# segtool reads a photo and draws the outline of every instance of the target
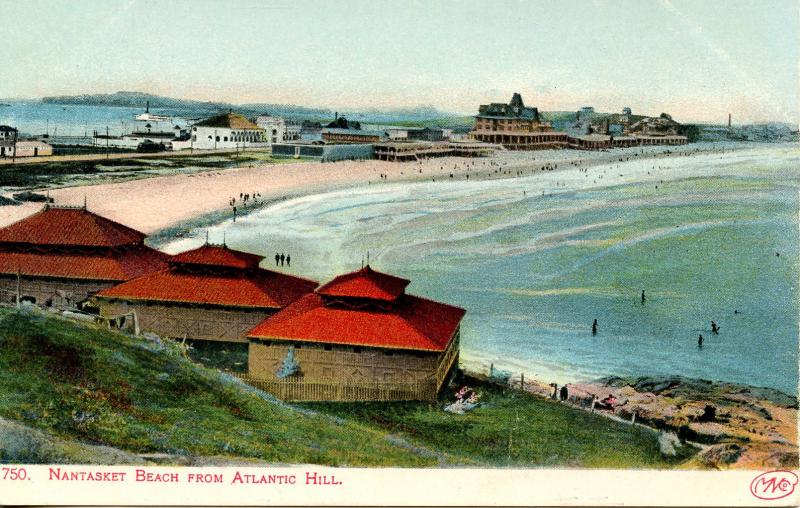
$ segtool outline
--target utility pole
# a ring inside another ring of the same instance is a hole
[[[14,128],[13,132],[14,138],[13,145],[12,160],[12,164],[16,164],[15,163],[17,152],[17,142],[18,132],[16,128]]]
[[[108,159],[110,155],[109,154],[109,128],[110,127],[106,126],[106,158]]]
[[[16,283],[16,307],[20,309],[21,303],[21,274],[18,266],[17,272]]]

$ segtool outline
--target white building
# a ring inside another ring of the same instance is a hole
[[[17,141],[16,143],[12,140],[7,141],[0,139],[0,157],[26,157],[49,156],[53,154],[52,146],[43,142],[34,140],[22,141]]]
[[[285,120],[285,132],[286,132],[284,140],[286,141],[299,140],[301,136],[302,126],[302,122],[294,120]]]
[[[191,148],[198,149],[232,149],[245,148],[253,146],[263,146],[268,143],[266,131],[243,116],[232,113],[225,113],[198,122],[191,127]]]
[[[269,144],[279,143],[286,140],[286,122],[283,118],[279,117],[263,115],[256,118],[256,125],[265,130],[266,139]]]
[[[12,141],[15,139],[17,131],[15,128],[5,125],[0,125],[0,141]]]

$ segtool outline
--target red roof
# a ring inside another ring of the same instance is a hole
[[[182,272],[173,268],[144,276],[101,291],[97,296],[125,300],[138,300],[189,303],[239,307],[266,308],[282,308],[313,290],[318,284],[313,281],[262,269],[236,274],[221,275],[217,274],[194,274]]]
[[[199,248],[181,253],[172,257],[170,261],[174,263],[231,267],[244,269],[249,268],[257,268],[263,257],[257,255],[230,249],[226,246],[206,244]]]
[[[141,244],[145,238],[144,234],[121,224],[88,211],[84,208],[63,208],[46,206],[43,210],[17,222],[0,229],[0,243],[25,243],[29,244],[107,247]]]
[[[29,275],[112,281],[125,281],[166,267],[167,255],[144,246],[119,253],[91,254],[87,255],[72,254],[10,252],[0,252],[0,273]]]
[[[315,293],[304,297],[260,323],[247,335],[252,338],[285,340],[386,348],[430,351],[439,352],[444,351],[455,333],[465,313],[464,309],[405,294],[390,311],[372,309],[356,309],[326,306],[322,297]]]
[[[369,265],[357,271],[338,276],[317,290],[319,294],[336,297],[353,297],[389,301],[393,301],[402,294],[410,281],[399,277],[375,271]]]

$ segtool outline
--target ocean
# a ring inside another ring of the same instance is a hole
[[[610,375],[678,375],[772,387],[796,395],[798,378],[798,291],[800,243],[798,236],[798,174],[800,151],[793,145],[775,145],[766,148],[653,160],[639,160],[590,168],[586,173],[574,168],[505,180],[385,184],[303,197],[273,204],[234,222],[223,221],[162,247],[172,253],[202,244],[207,230],[213,243],[225,238],[229,246],[267,255],[266,267],[276,252],[291,253],[293,267],[282,270],[323,281],[337,274],[359,268],[368,257],[373,268],[412,279],[407,291],[467,308],[462,328],[462,362],[485,369],[489,365],[545,382],[575,382]],[[721,326],[719,335],[711,333],[711,320]],[[598,321],[598,335],[590,333],[594,318]],[[706,338],[701,349],[697,344],[700,333]]]
[[[94,131],[105,135],[107,127],[110,135],[122,135],[144,127],[147,122],[136,121],[135,116],[144,113],[144,108],[140,108],[82,105],[65,105],[44,103],[36,100],[6,102],[7,106],[0,106],[0,125],[9,125],[17,128],[20,132],[20,136],[39,136],[47,134],[51,137],[91,137]],[[152,131],[172,131],[176,124],[182,127],[187,126],[187,120],[175,112],[161,109],[151,109],[151,114],[171,116],[171,122],[150,122]]]

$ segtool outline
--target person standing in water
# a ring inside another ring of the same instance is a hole
[[[597,333],[597,326],[598,324],[597,319],[594,319],[592,326],[592,334],[594,337]]]
[[[645,303],[646,298],[645,295],[645,290],[642,290],[641,295],[641,304],[644,305]]]
[[[702,334],[699,334],[698,339],[698,348],[702,348],[703,346],[703,342],[704,338],[703,338]]]
[[[713,334],[718,335],[719,329],[720,329],[714,321],[712,319],[711,324],[711,329]]]

